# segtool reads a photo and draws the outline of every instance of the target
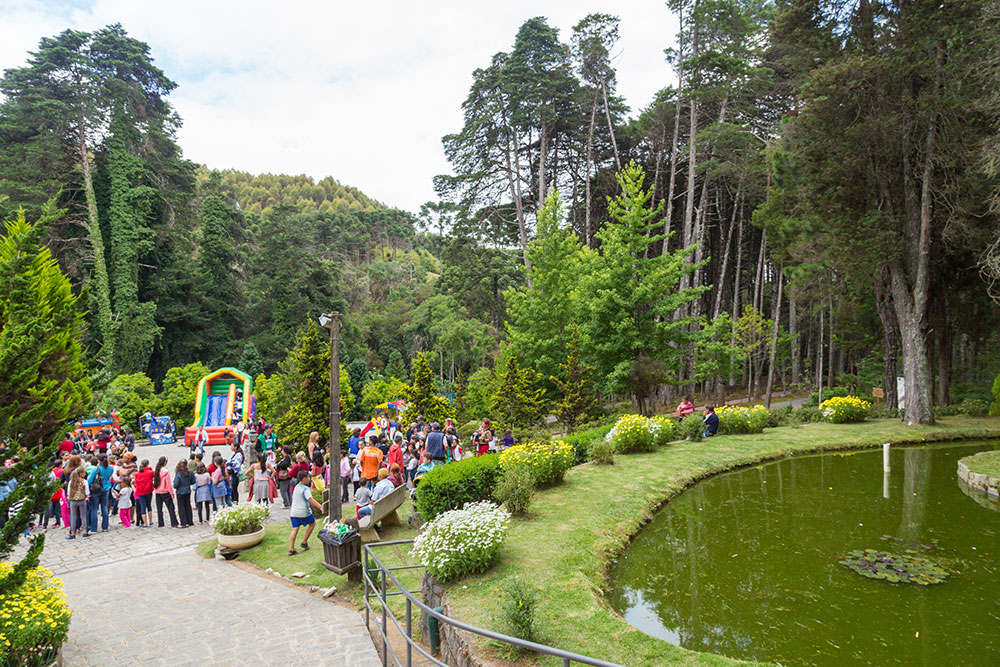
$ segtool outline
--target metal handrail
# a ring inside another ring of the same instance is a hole
[[[421,566],[409,566],[387,567],[375,553],[372,548],[414,543],[412,539],[374,543],[364,545],[363,575],[365,583],[366,626],[370,628],[370,614],[375,613],[368,602],[373,595],[380,600],[381,612],[381,624],[376,618],[376,622],[382,642],[382,666],[387,667],[389,653],[391,652],[396,665],[400,667],[404,664],[389,643],[386,633],[387,620],[391,620],[399,632],[406,640],[406,666],[411,667],[413,648],[436,665],[448,667],[446,663],[435,658],[414,641],[412,635],[412,605],[416,605],[420,610],[444,623],[468,632],[535,652],[562,658],[563,666],[567,667],[573,662],[597,667],[624,667],[620,665],[506,635],[467,624],[436,611],[415,597],[394,575],[394,571],[419,568]],[[405,631],[386,603],[386,596],[403,594],[406,599]],[[380,580],[378,587],[370,578],[368,565],[369,557],[379,566]],[[387,578],[398,591],[387,592]],[[372,591],[370,596],[369,585]]]

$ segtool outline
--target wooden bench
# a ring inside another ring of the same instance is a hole
[[[396,488],[387,495],[375,502],[372,506],[372,514],[359,518],[358,527],[363,543],[379,541],[380,537],[375,529],[375,524],[381,521],[383,525],[399,525],[400,521],[396,511],[402,504],[408,495],[408,488],[404,485]]]

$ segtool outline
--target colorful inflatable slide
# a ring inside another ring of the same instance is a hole
[[[199,382],[196,389],[194,419],[193,425],[185,429],[185,444],[190,445],[194,440],[199,429],[203,426],[208,434],[209,444],[226,444],[225,432],[232,429],[233,425],[247,417],[255,417],[255,402],[253,392],[253,379],[244,372],[225,366],[203,377]]]

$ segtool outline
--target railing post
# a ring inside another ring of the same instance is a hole
[[[384,567],[380,566],[381,580],[381,595],[382,617],[381,621],[382,633],[382,663],[383,667],[387,667],[387,630],[386,607],[386,573]]]
[[[412,632],[411,601],[407,595],[405,604],[406,608],[406,631],[407,635],[406,650],[406,663],[407,667],[412,667]]]
[[[370,611],[370,600],[368,588],[368,551],[367,546],[363,546],[363,573],[364,586],[365,608],[365,617],[366,627],[370,632]]]
[[[570,667],[571,662],[569,658],[564,656],[563,661],[563,667]]]

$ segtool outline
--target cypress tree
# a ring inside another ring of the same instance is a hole
[[[0,241],[0,292],[6,296],[0,303],[0,441],[8,441],[8,456],[16,454],[21,460],[8,468],[0,468],[0,484],[16,478],[19,484],[0,504],[0,513],[6,514],[15,502],[24,501],[19,511],[10,517],[0,533],[0,558],[8,557],[33,517],[43,510],[53,490],[50,463],[55,455],[57,438],[66,423],[80,414],[91,402],[91,392],[84,367],[79,339],[85,324],[68,279],[40,241],[45,226],[44,221],[32,225],[26,222],[22,209],[15,219],[5,223],[6,233]],[[44,533],[30,537],[27,554],[0,583],[0,594],[5,594],[21,584],[29,570],[37,565],[44,543]]]
[[[579,333],[577,327],[573,325],[570,340],[566,345],[568,352],[566,362],[559,365],[563,376],[550,378],[557,387],[560,397],[553,406],[554,413],[571,433],[581,419],[594,409],[596,401],[592,379],[594,368],[583,363],[581,356]]]
[[[508,429],[516,429],[536,425],[542,417],[545,409],[544,390],[537,387],[542,377],[534,369],[518,367],[516,355],[502,352],[497,361],[496,382],[491,399],[490,414],[498,433]]]
[[[252,377],[256,377],[263,374],[264,370],[260,355],[257,348],[253,342],[248,342],[244,347],[240,358],[238,368]]]

